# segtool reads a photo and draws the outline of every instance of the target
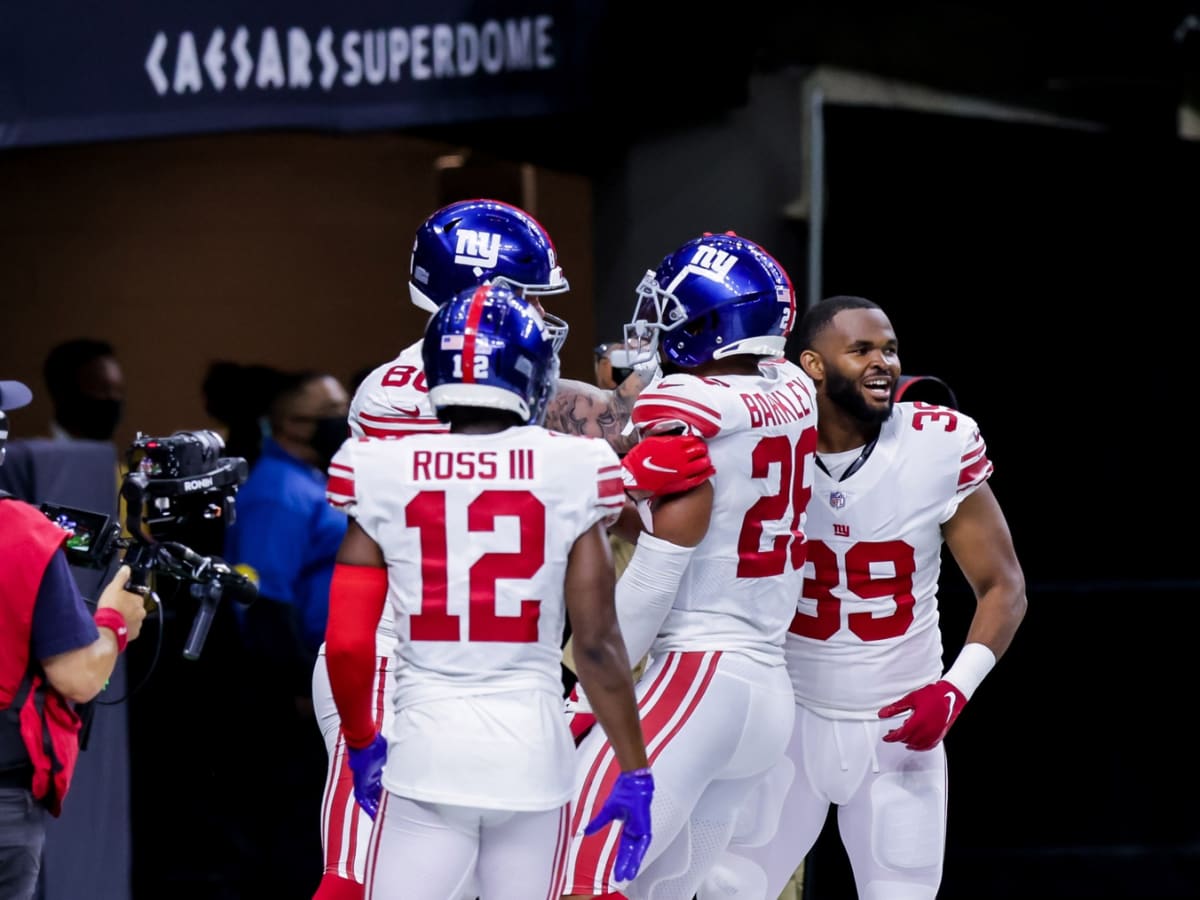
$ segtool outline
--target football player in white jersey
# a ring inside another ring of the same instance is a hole
[[[609,829],[587,834],[584,828],[620,771],[605,734],[593,728],[579,744],[566,894],[583,898],[619,891],[625,897],[690,899],[732,835],[738,805],[784,753],[795,707],[783,656],[784,636],[794,615],[805,556],[804,516],[810,495],[816,445],[816,405],[812,380],[781,356],[795,314],[794,289],[784,269],[753,241],[727,233],[694,238],[670,254],[640,283],[634,320],[626,327],[626,341],[660,351],[667,374],[644,391],[634,407],[633,422],[644,435],[682,431],[705,439],[715,474],[708,483],[653,505],[651,530],[643,533],[617,587],[618,616],[630,659],[650,658],[637,686],[642,728],[655,772],[654,834],[640,874],[630,882],[616,866],[617,835]]]
[[[649,812],[653,786],[635,704],[630,666],[617,623],[607,532],[626,500],[619,459],[604,441],[551,433],[539,425],[556,381],[558,361],[554,339],[537,310],[501,281],[472,288],[442,306],[427,325],[422,363],[437,415],[451,431],[396,440],[351,437],[332,463],[328,497],[352,517],[333,579],[326,651],[331,688],[343,725],[357,801],[376,820],[368,849],[366,897],[411,900],[454,900],[473,882],[488,900],[527,900],[560,895],[575,746],[562,714],[561,637],[568,607],[573,620],[579,674],[622,770],[596,816],[622,833],[622,861],[632,874],[650,841]],[[392,608],[397,636],[385,675],[394,681],[391,717],[380,735],[375,718],[377,624],[386,601]]]
[[[552,240],[542,225],[521,209],[495,200],[481,199],[455,202],[432,213],[416,232],[410,263],[410,296],[414,305],[431,313],[458,293],[499,276],[539,309],[558,348],[566,338],[567,324],[542,310],[538,297],[563,293],[568,289]],[[338,715],[329,688],[324,652],[319,655],[313,674],[313,699],[329,758],[321,816],[324,874],[314,900],[361,900],[365,855],[371,823],[354,801]],[[418,340],[390,361],[373,370],[361,383],[350,404],[349,425],[353,436],[393,437],[446,432],[431,403],[422,360],[422,342]],[[545,426],[558,432],[604,437],[617,452],[626,453],[637,436],[622,434],[635,398],[655,366],[641,366],[613,392],[579,381],[560,379],[546,411]],[[381,670],[386,663],[395,635],[390,610],[386,608],[379,626],[378,646]],[[381,676],[377,717],[388,717],[390,684]],[[665,473],[642,470],[641,476],[658,477]],[[694,466],[708,463],[706,458],[692,461]],[[630,468],[637,462],[636,455],[628,460]]]
[[[796,699],[795,725],[786,757],[745,807],[735,841],[699,895],[704,900],[774,900],[818,837],[832,803],[861,899],[933,900],[941,880],[946,832],[947,776],[944,737],[986,675],[1009,646],[1026,610],[1024,578],[1004,515],[986,480],[994,470],[975,420],[941,404],[893,401],[900,374],[897,337],[885,312],[865,298],[838,296],[819,302],[805,314],[797,331],[800,364],[817,384],[819,415],[818,471],[807,521],[809,547],[803,591],[785,646]],[[944,672],[937,594],[943,541],[975,593],[977,606],[962,651]]]

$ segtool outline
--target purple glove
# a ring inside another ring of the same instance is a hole
[[[654,790],[654,782],[649,767],[620,773],[600,811],[586,827],[585,834],[590,836],[616,819],[624,821],[613,874],[618,881],[630,881],[636,876],[652,838],[650,808]]]
[[[381,775],[387,756],[387,743],[384,737],[377,733],[371,743],[359,750],[348,746],[347,761],[353,776],[354,794],[357,802],[373,820],[377,813],[382,790]]]

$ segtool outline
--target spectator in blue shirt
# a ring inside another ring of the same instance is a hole
[[[253,767],[246,790],[267,800],[260,810],[262,821],[247,822],[255,850],[248,890],[269,890],[272,896],[311,896],[321,877],[320,829],[311,812],[320,808],[325,769],[324,744],[312,710],[311,680],[317,652],[323,640],[328,609],[328,592],[337,552],[347,527],[348,517],[328,504],[325,494],[327,464],[347,436],[348,393],[338,379],[326,373],[310,371],[284,376],[265,413],[268,430],[260,455],[237,497],[237,518],[226,534],[225,558],[257,580],[259,597],[239,614],[247,668],[240,700],[247,728],[290,750],[264,767]],[[297,863],[314,860],[311,869]]]
[[[313,661],[324,636],[329,586],[336,553],[347,527],[346,515],[330,507],[325,498],[326,466],[348,434],[346,422],[349,397],[337,378],[319,371],[287,375],[268,408],[269,436],[264,439],[261,454],[237,497],[237,516],[226,537],[226,559],[250,571],[258,584],[259,598],[246,612],[244,621],[246,641],[251,650],[280,661],[284,647],[301,659],[298,679],[307,694]]]

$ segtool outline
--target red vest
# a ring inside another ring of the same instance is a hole
[[[15,499],[0,499],[0,620],[6,624],[0,631],[0,730],[0,745],[6,752],[23,744],[33,769],[31,789],[34,795],[57,817],[68,788],[78,754],[79,719],[69,702],[50,687],[36,660],[30,659],[33,612],[41,581],[52,556],[64,542],[67,534],[47,520],[37,508]]]

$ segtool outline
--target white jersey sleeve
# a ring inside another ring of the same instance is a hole
[[[674,601],[650,652],[709,650],[740,652],[766,663],[782,665],[784,636],[796,610],[805,551],[805,513],[811,491],[816,443],[815,387],[809,377],[795,365],[782,360],[763,361],[759,374],[699,378],[689,374],[666,376],[640,394],[631,417],[643,434],[682,429],[705,439],[715,470],[713,508],[706,536],[697,547],[683,575]]]
[[[428,394],[428,388],[425,382],[421,349],[423,342],[419,341],[405,349],[394,359],[374,369],[362,382],[352,398],[348,418],[351,434],[356,437],[396,437],[422,433],[439,433],[447,430],[446,426],[438,420]]]
[[[910,691],[939,678],[943,670],[937,593],[941,562],[942,525],[953,516],[960,502],[987,480],[993,469],[977,424],[964,413],[934,404],[897,402],[865,464],[840,482],[818,470],[807,522],[809,543],[803,591],[787,642],[787,661],[798,701],[822,714],[876,719],[878,709]]]

